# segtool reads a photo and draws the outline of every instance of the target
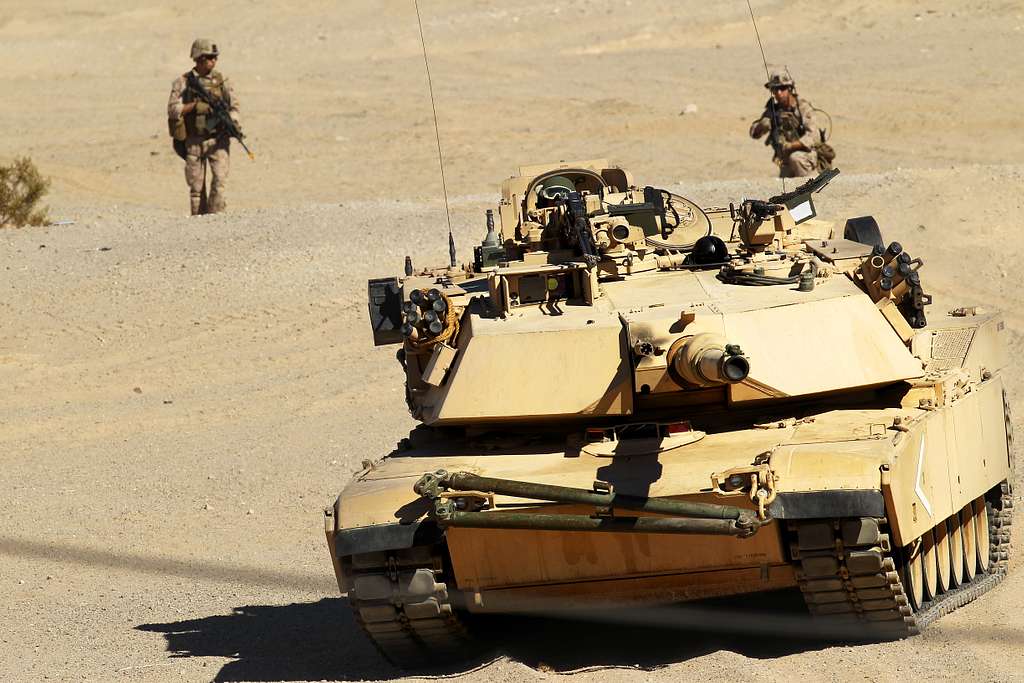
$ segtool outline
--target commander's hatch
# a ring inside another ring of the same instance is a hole
[[[500,231],[505,238],[512,238],[530,210],[536,208],[536,187],[553,176],[564,176],[569,178],[574,189],[598,195],[608,192],[622,192],[634,186],[633,175],[623,168],[610,165],[606,159],[585,160],[551,163],[518,167],[516,174],[502,183],[502,197],[499,207]]]
[[[652,186],[640,188],[633,188],[623,192],[605,194],[601,208],[608,216],[624,218],[629,224],[643,229],[647,246],[657,249],[689,251],[699,238],[712,233],[711,219],[697,204],[686,198]]]

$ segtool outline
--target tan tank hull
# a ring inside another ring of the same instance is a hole
[[[610,483],[621,493],[755,506],[743,492],[711,491],[713,474],[748,465],[758,456],[768,453],[767,464],[776,474],[773,501],[768,505],[776,520],[749,539],[693,536],[488,529],[450,529],[446,538],[457,587],[473,595],[467,604],[470,610],[506,609],[509,603],[527,597],[553,597],[618,602],[637,600],[674,601],[779,588],[797,584],[788,549],[788,520],[842,517],[886,517],[895,547],[903,547],[1010,477],[1001,383],[996,376],[953,404],[935,409],[836,410],[750,429],[707,435],[699,441],[654,455],[601,457],[566,449],[509,454],[441,455],[400,452],[359,476],[338,499],[329,536],[347,529],[418,521],[424,506],[412,486],[423,473],[441,469],[588,489],[596,479]],[[498,496],[494,506],[506,510],[524,506],[522,500]],[[546,513],[594,512],[578,506],[545,506]]]

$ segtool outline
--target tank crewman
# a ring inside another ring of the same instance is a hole
[[[198,39],[193,42],[190,55],[195,64],[194,68],[174,80],[168,103],[168,118],[175,147],[185,160],[185,175],[189,190],[192,215],[221,212],[225,209],[225,189],[230,166],[229,157],[230,137],[217,117],[211,114],[211,106],[196,96],[195,81],[215,101],[226,102],[230,118],[238,124],[239,105],[230,83],[215,67],[219,54],[218,45],[210,39]],[[208,164],[212,176],[208,201],[206,194],[206,168]]]
[[[773,70],[764,86],[772,92],[760,117],[751,124],[749,133],[752,138],[759,139],[767,133],[769,137],[765,142],[773,147],[774,154],[773,161],[780,167],[779,177],[798,177],[816,175],[819,171],[829,167],[831,159],[819,158],[819,147],[823,141],[813,108],[807,100],[801,99],[796,91],[795,84],[787,69]],[[828,148],[826,155],[832,151]]]

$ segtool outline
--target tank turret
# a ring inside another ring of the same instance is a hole
[[[385,301],[371,291],[371,320],[397,320],[400,334],[376,335],[378,343],[402,343],[409,404],[414,417],[428,424],[523,423],[653,415],[675,406],[729,406],[766,399],[786,399],[832,392],[862,392],[868,388],[920,376],[921,364],[891,326],[919,325],[925,318],[912,301],[928,301],[914,267],[896,242],[878,254],[853,251],[837,255],[806,247],[808,235],[831,236],[831,226],[819,221],[795,221],[789,207],[807,203],[836,173],[830,172],[790,194],[766,200],[746,200],[730,210],[701,207],[690,200],[659,188],[634,186],[631,174],[596,160],[531,170],[506,181],[499,210],[501,236],[490,211],[487,215],[487,231],[470,267],[428,269],[389,283],[402,294],[389,300],[390,310],[374,301]],[[872,364],[835,364],[835,354],[876,353]],[[502,391],[480,393],[480,375]],[[879,316],[876,304],[888,298],[893,312]],[[852,281],[841,272],[860,267],[861,279]],[[752,364],[750,358],[773,359]]]

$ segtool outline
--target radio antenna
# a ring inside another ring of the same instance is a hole
[[[448,230],[450,265],[453,269],[456,265],[456,252],[452,230],[449,203],[446,184],[436,108],[422,23],[418,6],[418,0],[413,0],[416,13],[427,80],[432,110],[439,165]]]
[[[746,0],[755,33],[756,38],[762,58],[765,70],[767,82],[771,80],[770,72],[756,22],[755,16],[753,12],[750,0]],[[772,126],[776,118],[774,114],[775,106],[774,96],[770,94],[769,101],[769,107],[773,110]],[[786,186],[785,177],[781,177],[783,192],[784,194],[786,190]]]
[[[757,41],[762,57],[766,74],[766,78],[770,80],[770,73],[764,51],[762,42],[760,38],[758,29],[750,1],[751,0],[746,0],[754,29]]]

